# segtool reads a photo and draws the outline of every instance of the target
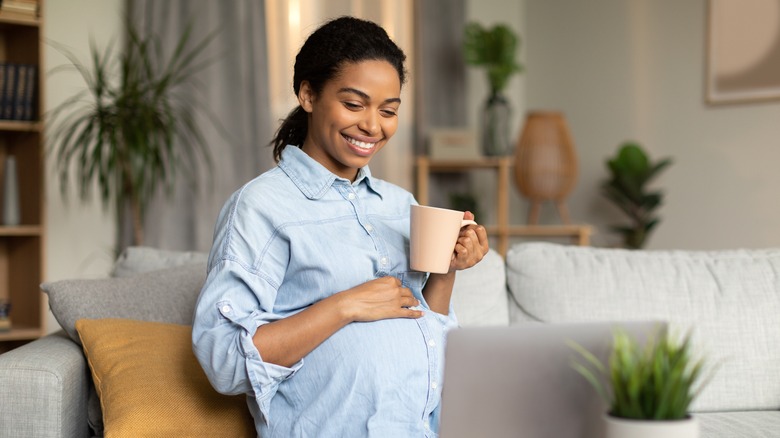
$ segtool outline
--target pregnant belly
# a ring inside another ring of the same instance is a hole
[[[386,404],[393,405],[394,416],[412,419],[422,415],[428,395],[430,363],[426,341],[418,321],[411,319],[391,319],[365,323],[353,323],[343,328],[328,339],[305,358],[303,367],[279,389],[287,395],[286,399],[304,409],[312,403],[312,398],[330,404],[331,408],[346,415],[367,409],[368,414]],[[330,414],[339,416],[337,411]]]

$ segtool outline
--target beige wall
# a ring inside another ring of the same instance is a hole
[[[654,158],[669,156],[676,162],[655,183],[667,193],[667,203],[660,211],[663,221],[649,243],[649,248],[704,249],[780,246],[780,203],[777,191],[780,187],[780,122],[780,101],[713,107],[704,102],[706,0],[602,0],[591,2],[564,0],[526,0],[527,28],[527,108],[560,108],[568,116],[581,160],[581,178],[569,204],[575,217],[598,226],[602,233],[596,240],[596,244],[609,244],[606,226],[622,219],[611,204],[607,204],[598,193],[598,183],[607,176],[603,161],[626,139],[634,139],[642,143]]]
[[[100,277],[108,274],[113,258],[114,226],[112,217],[103,211],[97,202],[80,203],[73,185],[68,201],[64,201],[60,193],[59,181],[54,171],[54,163],[50,153],[47,164],[47,205],[46,280],[52,281],[70,278]],[[102,45],[117,34],[120,27],[122,0],[48,0],[46,6],[45,39],[66,45],[74,52],[87,57],[90,37]],[[47,110],[52,109],[83,87],[83,83],[75,73],[65,72],[46,75],[46,98]],[[46,70],[51,70],[66,63],[66,59],[48,43],[45,49]],[[47,325],[50,332],[60,328],[50,313]]]
[[[568,116],[581,160],[581,177],[569,202],[574,218],[596,225],[602,231],[593,241],[600,246],[615,242],[606,235],[607,226],[622,218],[598,193],[598,183],[606,176],[603,162],[625,138],[640,140],[654,157],[671,156],[676,162],[656,183],[667,192],[667,205],[660,210],[663,220],[649,248],[703,249],[780,246],[780,203],[775,192],[780,186],[780,122],[780,102],[707,107],[703,100],[705,0],[603,0],[584,2],[572,0],[467,0],[467,17],[489,24],[507,22],[520,33],[523,40],[520,55],[528,71],[512,80],[508,93],[517,114],[513,131],[518,133],[525,109],[561,109]],[[47,280],[104,276],[110,268],[114,235],[113,219],[95,203],[84,205],[72,198],[66,205],[62,200],[56,178],[50,170],[47,183]],[[121,0],[51,0],[47,2],[46,38],[69,45],[79,53],[86,54],[90,36],[103,43],[117,34],[121,18]],[[47,104],[50,109],[72,94],[80,84],[75,76],[62,73],[47,78]],[[473,108],[469,124],[476,126],[477,110],[488,90],[482,72],[469,70],[468,98]],[[479,177],[474,182],[487,197],[484,205],[490,205],[493,186],[489,178]],[[50,47],[45,48],[48,69],[64,63],[63,57]],[[518,222],[525,216],[525,203],[516,197],[511,212]],[[549,209],[545,211],[548,220],[556,220]]]

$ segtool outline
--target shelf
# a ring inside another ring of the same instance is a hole
[[[27,341],[36,339],[42,336],[42,328],[30,328],[22,327],[20,328],[13,328],[9,331],[0,331],[0,341]]]
[[[0,131],[9,132],[42,132],[42,123],[38,122],[4,120],[0,120]]]
[[[34,120],[21,120],[0,119],[0,172],[8,156],[15,157],[20,198],[19,207],[21,226],[0,226],[0,296],[11,301],[10,315],[12,326],[10,330],[0,331],[0,354],[21,346],[46,334],[47,301],[39,286],[44,279],[45,207],[46,148],[44,143],[45,121],[42,117],[45,106],[44,35],[44,0],[37,0],[37,15],[0,10],[0,61],[8,63],[34,65],[39,68],[35,83]]]
[[[429,177],[432,173],[455,172],[463,172],[482,169],[492,170],[496,175],[496,211],[497,223],[485,226],[488,235],[497,237],[498,242],[497,249],[504,257],[509,249],[510,237],[569,237],[578,245],[590,245],[590,237],[593,233],[593,228],[588,225],[509,225],[509,180],[514,161],[513,156],[486,157],[471,159],[432,159],[426,156],[418,156],[416,160],[417,174],[417,191],[416,196],[419,203],[424,205],[428,204]]]
[[[19,226],[0,226],[0,237],[36,237],[42,235],[42,227],[37,225],[21,225]]]
[[[0,26],[5,25],[15,25],[37,27],[41,26],[41,22],[40,18],[35,17],[24,14],[11,12],[0,12]]]

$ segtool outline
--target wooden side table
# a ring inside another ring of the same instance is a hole
[[[514,157],[510,156],[496,157],[484,157],[476,159],[432,159],[426,156],[417,156],[416,161],[417,199],[420,204],[427,205],[429,201],[429,178],[431,173],[460,173],[473,170],[482,169],[492,170],[496,172],[497,197],[496,208],[496,225],[485,225],[488,234],[497,238],[498,244],[497,251],[505,257],[509,246],[509,240],[511,236],[524,237],[571,237],[574,243],[580,245],[589,245],[593,228],[588,225],[519,225],[509,226],[509,197],[510,171],[514,164]]]

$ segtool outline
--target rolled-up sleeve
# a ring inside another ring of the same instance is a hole
[[[259,326],[282,318],[272,312],[277,289],[260,275],[249,270],[236,261],[228,260],[219,260],[212,265],[197,304],[193,329],[193,349],[196,356],[215,390],[225,394],[250,394],[257,400],[261,411],[267,421],[270,401],[282,381],[291,377],[303,364],[302,360],[290,368],[264,362],[253,341],[253,337]]]

